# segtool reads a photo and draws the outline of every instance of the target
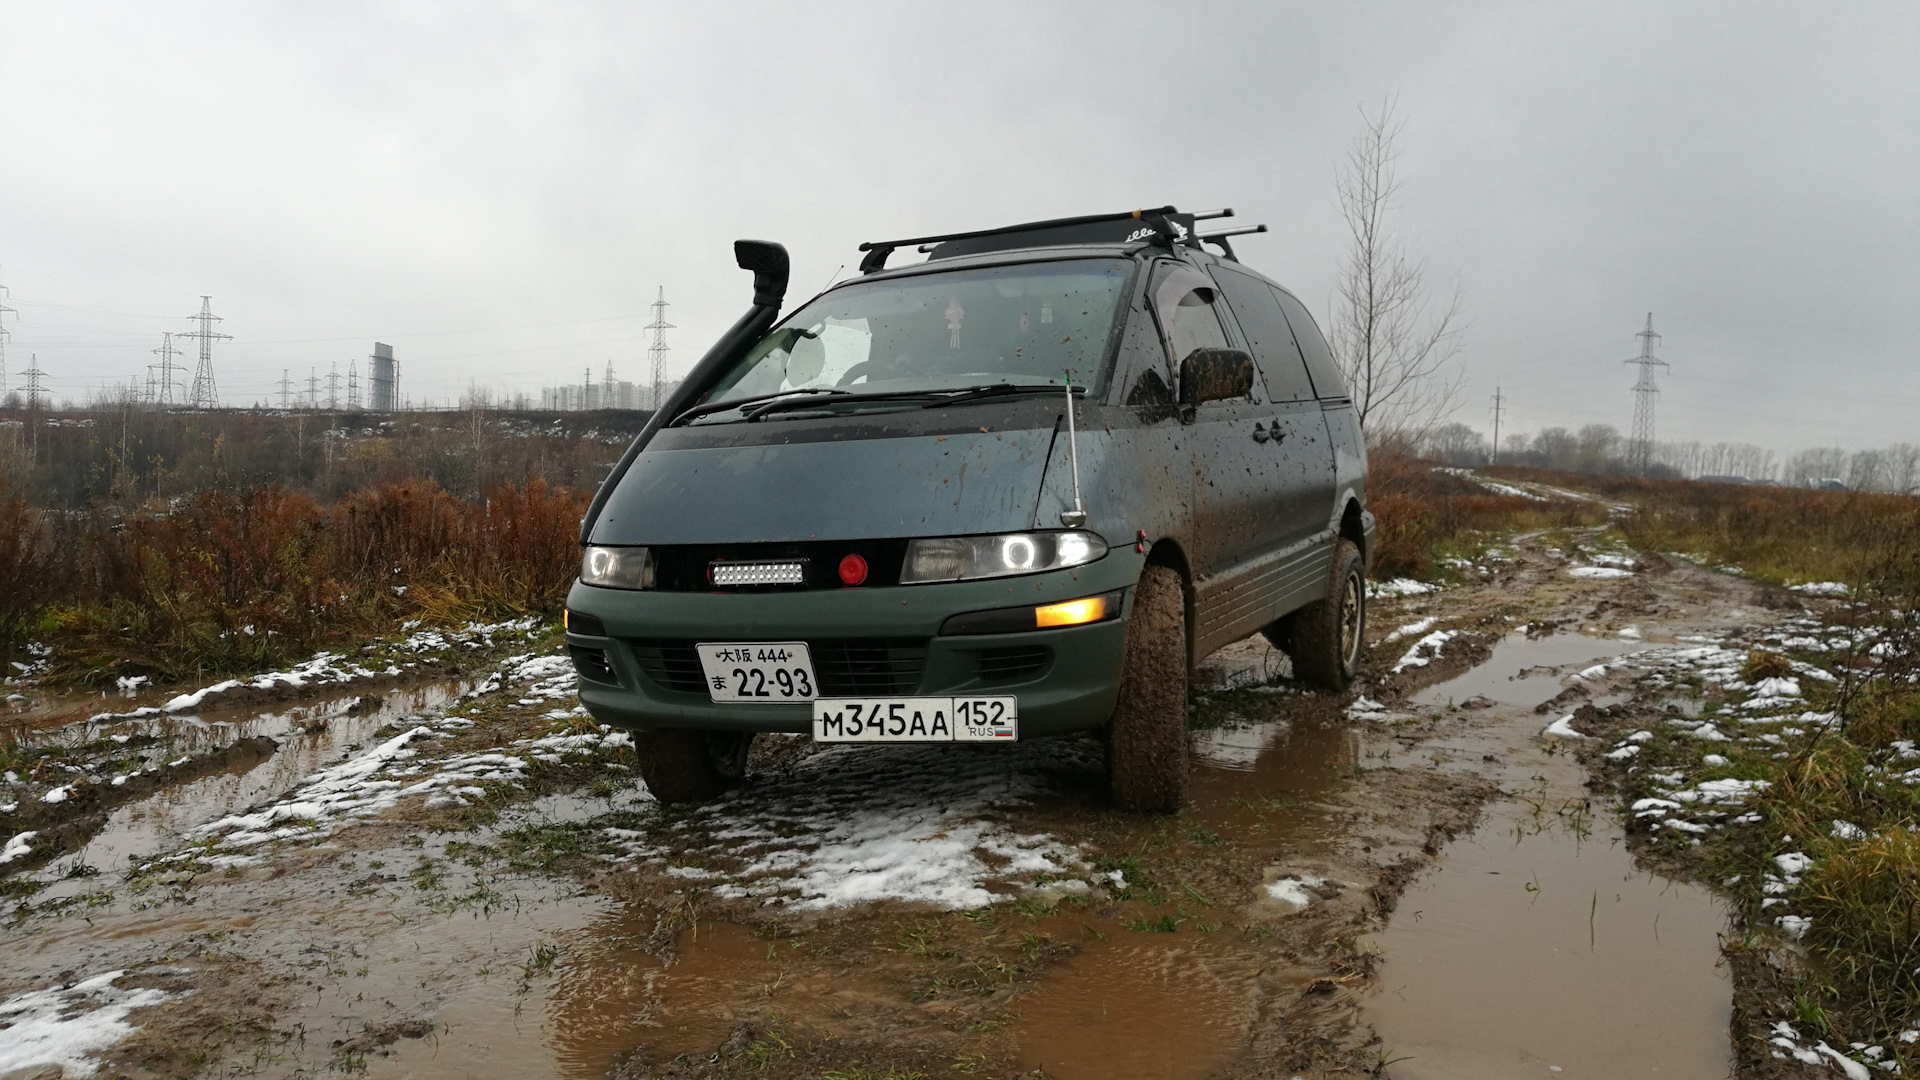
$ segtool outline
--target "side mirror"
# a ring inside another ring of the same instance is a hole
[[[755,305],[778,308],[783,300],[790,273],[789,254],[782,244],[773,242],[741,239],[735,242],[734,248],[738,267],[754,272]]]
[[[1250,397],[1253,384],[1253,360],[1247,352],[1230,349],[1196,349],[1181,362],[1179,400],[1184,405],[1196,405],[1215,400]]]

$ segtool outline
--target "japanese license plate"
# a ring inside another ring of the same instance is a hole
[[[812,701],[818,693],[807,644],[803,642],[767,642],[763,643],[696,643],[711,701],[730,703],[787,703]]]
[[[813,739],[818,742],[873,742],[1018,741],[1017,697],[1009,696],[991,697],[842,698],[816,699],[813,705]]]

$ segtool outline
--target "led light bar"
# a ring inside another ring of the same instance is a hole
[[[725,587],[768,585],[794,585],[804,583],[805,560],[750,562],[715,562],[710,565],[710,580],[713,585]]]

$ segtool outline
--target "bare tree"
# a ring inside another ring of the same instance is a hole
[[[1887,468],[1887,490],[1900,494],[1915,494],[1920,488],[1920,448],[1910,443],[1899,443],[1888,447],[1885,453]]]
[[[1330,321],[1330,344],[1354,398],[1360,421],[1372,440],[1397,433],[1418,441],[1456,407],[1461,378],[1450,363],[1460,351],[1461,294],[1457,291],[1438,316],[1430,316],[1423,262],[1412,256],[1389,224],[1401,183],[1395,168],[1402,125],[1394,116],[1394,101],[1386,100],[1375,115],[1361,107],[1364,129],[1354,142],[1336,183],[1340,206],[1350,232],[1350,246]]]
[[[1455,466],[1478,466],[1486,463],[1488,456],[1488,445],[1485,437],[1469,426],[1456,422],[1438,425],[1428,432],[1423,442],[1427,456]]]

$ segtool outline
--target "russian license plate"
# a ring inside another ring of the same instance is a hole
[[[764,643],[701,643],[696,646],[712,701],[730,703],[791,703],[815,700],[818,692],[807,645],[803,642],[768,642]]]
[[[881,742],[1016,741],[1018,737],[1017,698],[1012,696],[990,697],[848,698],[815,699],[813,706],[813,739],[818,742]]]

